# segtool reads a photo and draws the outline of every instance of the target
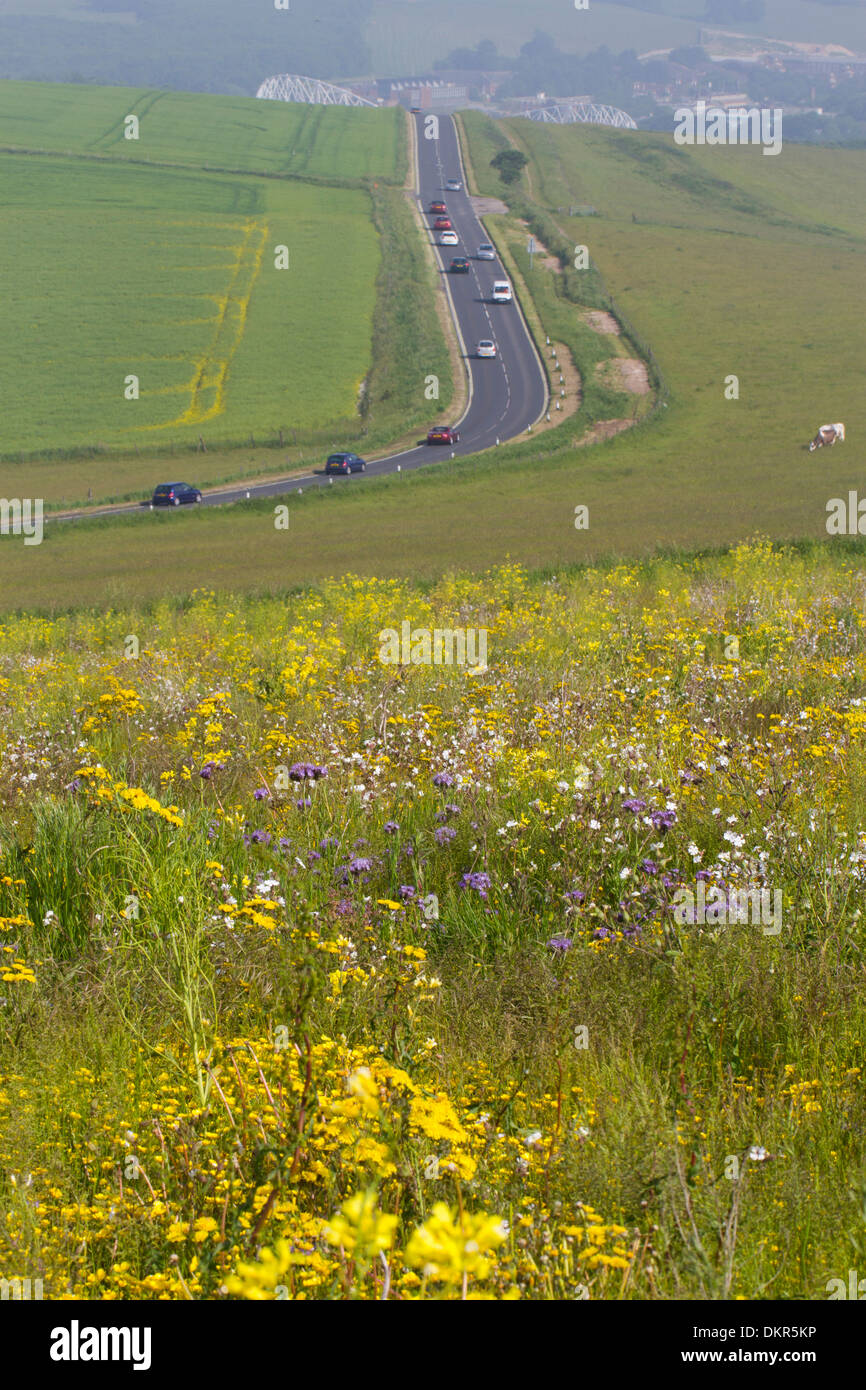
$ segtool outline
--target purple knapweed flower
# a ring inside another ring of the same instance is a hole
[[[401,901],[408,901],[414,899],[415,895],[415,888],[410,885],[400,885],[398,891],[398,895]]]
[[[250,838],[251,843],[269,846],[272,840],[271,834],[264,830],[258,829],[253,832]]]
[[[373,862],[370,858],[362,857],[355,857],[348,863],[348,872],[356,876],[370,871],[373,866]]]
[[[555,936],[548,940],[547,947],[556,952],[563,953],[569,949],[573,944],[572,939],[565,936]]]
[[[327,837],[320,841],[319,848],[322,853],[327,853],[339,847],[339,840],[333,837]]]
[[[437,843],[441,846],[447,844],[456,838],[456,831],[452,828],[448,826],[440,826],[434,833],[434,837]]]
[[[452,786],[454,782],[454,778],[451,773],[443,771],[435,774],[432,780],[435,787],[448,787]]]
[[[261,801],[269,798],[270,792],[265,788],[260,788],[253,791],[253,796],[256,801]]]
[[[667,810],[652,811],[651,819],[654,828],[663,835],[677,822],[677,815],[675,811]]]
[[[606,940],[611,938],[613,934],[608,927],[599,926],[592,934],[592,939],[597,940]]]
[[[643,813],[647,808],[647,803],[639,798],[631,798],[623,801],[622,805],[622,809],[633,813],[637,815]]]
[[[585,900],[586,894],[581,890],[570,890],[563,895],[565,899],[581,903]]]
[[[484,872],[465,872],[459,882],[459,887],[464,890],[475,890],[482,899],[486,901],[490,884],[490,876]]]
[[[383,827],[384,833],[391,835],[399,833],[400,828],[398,823],[394,821],[387,821]]]
[[[640,868],[646,873],[653,876],[657,874],[658,868],[655,862],[650,859],[645,859],[641,861]]]
[[[308,797],[296,800],[295,807],[300,811],[306,810],[312,806],[312,799]]]
[[[312,780],[316,781],[325,776],[328,768],[308,763],[299,762],[292,765],[289,769],[289,776],[290,780],[300,782],[308,780]]]
[[[204,764],[199,772],[200,779],[209,780],[212,778],[215,768],[215,764],[212,760]]]

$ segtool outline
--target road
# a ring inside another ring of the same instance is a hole
[[[429,115],[415,115],[419,204],[453,308],[460,343],[470,374],[470,401],[461,421],[441,418],[432,401],[430,424],[453,424],[459,429],[460,441],[452,447],[422,445],[367,463],[366,473],[334,478],[333,486],[358,486],[368,477],[415,469],[449,457],[471,455],[524,432],[542,416],[547,406],[547,385],[540,359],[517,302],[502,305],[490,302],[493,281],[508,278],[499,260],[481,262],[474,257],[480,243],[489,240],[468,197],[457,131],[450,116],[438,116],[438,138],[427,138]],[[223,505],[249,498],[285,495],[332,482],[324,474],[324,457],[321,470],[265,483],[230,487],[205,494],[204,505]],[[440,247],[432,230],[435,217],[428,212],[430,202],[439,199],[447,203],[448,215],[460,239],[460,245]],[[477,360],[474,355],[478,341],[493,338],[499,351],[496,359]],[[470,257],[470,275],[448,273],[451,258],[463,255]],[[139,512],[144,503],[109,509],[111,515]],[[460,178],[464,190],[446,193],[444,186],[448,178]],[[94,510],[59,519],[74,520],[107,512]],[[333,448],[343,447],[336,439]]]

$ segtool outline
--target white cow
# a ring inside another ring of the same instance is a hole
[[[837,440],[845,442],[845,428],[843,423],[823,425],[814,439],[810,443],[808,451],[812,452],[825,445],[834,445]]]

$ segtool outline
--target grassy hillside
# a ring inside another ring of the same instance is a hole
[[[669,138],[592,128],[568,129],[511,121],[500,128],[532,158],[524,185],[529,204],[541,208],[567,248],[585,243],[614,300],[654,352],[668,382],[679,469],[697,475],[723,470],[731,486],[737,476],[753,479],[756,504],[771,506],[768,494],[787,480],[813,484],[810,496],[820,498],[826,457],[807,468],[801,446],[824,420],[844,420],[859,435],[866,427],[866,408],[857,378],[855,346],[862,334],[855,290],[864,247],[861,210],[866,198],[866,159],[858,152],[826,152],[788,144],[775,160],[752,148],[678,149]],[[476,147],[472,163],[484,191],[503,191],[489,163],[489,125],[470,115],[465,126]],[[646,469],[669,468],[669,430],[618,443],[624,456],[637,449]],[[725,400],[725,381],[731,373],[740,379],[740,400]],[[559,286],[560,292],[580,296],[580,274],[572,274]],[[598,216],[570,218],[570,206],[595,206]]]
[[[862,884],[866,872],[863,561],[752,548],[715,560],[614,567],[538,582],[511,565],[478,576],[453,575],[433,588],[350,578],[261,604],[202,592],[148,611],[137,604],[52,622],[4,621],[0,636],[0,1263],[10,1277],[43,1278],[46,1299],[384,1298],[382,1271],[354,1247],[377,1229],[390,1266],[390,1299],[458,1299],[463,1295],[546,1300],[826,1299],[829,1281],[863,1262],[862,1171],[866,1160]],[[421,628],[486,628],[488,669],[381,665],[379,631],[405,622]],[[680,914],[705,892],[707,917]],[[371,1208],[359,1236],[361,1193]]]
[[[866,178],[862,154],[787,146],[776,161],[749,150],[678,151],[666,137],[588,129],[555,129],[514,122],[507,128],[533,155],[528,191],[570,244],[588,243],[618,306],[655,350],[667,384],[669,405],[649,422],[592,448],[578,449],[559,431],[527,439],[466,463],[441,464],[429,473],[327,489],[327,494],[292,498],[291,533],[275,532],[271,505],[174,518],[136,518],[119,525],[51,532],[41,548],[0,544],[0,576],[9,606],[95,602],[106,587],[128,597],[169,593],[194,584],[265,589],[341,573],[436,576],[454,567],[494,564],[507,555],[532,567],[553,567],[608,555],[640,555],[662,547],[700,548],[732,544],[758,533],[777,538],[826,538],[827,501],[862,487],[858,441],[866,428],[859,364],[862,234],[858,220]],[[821,422],[845,420],[849,442],[810,456],[805,446]],[[549,275],[559,315],[579,321],[581,304],[559,296],[566,279],[536,263],[535,276]],[[480,121],[472,130],[473,163],[483,179],[489,129]],[[571,199],[599,207],[599,217],[568,219]],[[725,378],[740,376],[740,400],[725,400]],[[574,529],[575,506],[589,507],[589,528]]]

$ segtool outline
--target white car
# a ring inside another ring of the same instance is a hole
[[[493,261],[496,257],[494,247],[489,243],[482,243],[478,248],[476,255],[479,260]]]
[[[453,178],[452,179],[448,179],[445,186],[447,191],[462,191],[462,183],[459,179]]]
[[[495,343],[491,340],[480,340],[477,346],[476,353],[477,358],[494,358],[498,355]]]
[[[492,295],[493,302],[498,303],[511,303],[513,298],[512,291],[509,281],[494,281]]]
[[[459,245],[459,238],[456,232],[452,231],[445,231],[440,234],[439,244],[443,246],[455,246]]]

